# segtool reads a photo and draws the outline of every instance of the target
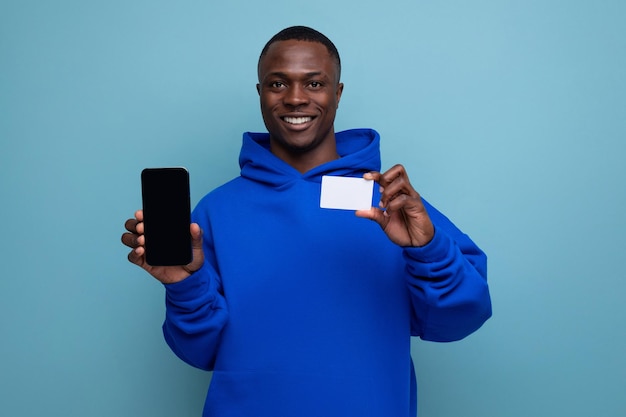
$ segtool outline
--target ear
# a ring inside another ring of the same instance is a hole
[[[257,92],[260,96],[261,92],[261,88],[260,83],[257,83],[256,86]]]
[[[344,85],[343,83],[338,83],[337,86],[336,91],[336,95],[337,107],[338,107],[341,97],[343,91]]]

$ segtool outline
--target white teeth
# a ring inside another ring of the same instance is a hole
[[[284,117],[283,120],[288,123],[296,125],[306,123],[312,120],[312,117]]]

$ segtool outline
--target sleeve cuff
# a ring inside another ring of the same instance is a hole
[[[171,300],[181,302],[192,300],[198,298],[202,293],[206,293],[206,288],[207,282],[204,278],[204,268],[200,268],[200,269],[181,281],[169,284],[163,284],[166,290],[167,297]]]
[[[404,250],[405,256],[412,260],[419,262],[436,262],[445,259],[448,255],[450,247],[450,238],[443,232],[435,227],[435,232],[432,240],[424,246],[420,247],[405,247]]]

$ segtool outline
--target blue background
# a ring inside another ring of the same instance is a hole
[[[626,168],[626,1],[556,0],[500,1],[318,1],[310,4],[287,1],[69,1],[3,0],[0,4],[0,413],[4,416],[199,416],[210,375],[190,368],[169,353],[159,330],[165,312],[162,286],[126,261],[126,249],[119,241],[124,220],[140,207],[139,171],[145,166],[184,165],[191,171],[193,203],[211,189],[238,174],[237,158],[243,130],[263,130],[255,88],[257,54],[270,36],[287,25],[307,24],[327,33],[342,54],[345,87],[336,128],[375,127],[382,135],[383,166],[404,163],[416,188],[478,242],[489,255],[494,317],[477,333],[456,344],[437,344],[414,340],[413,349],[418,375],[420,417],[626,416],[625,244]]]

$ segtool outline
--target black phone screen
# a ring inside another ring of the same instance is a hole
[[[185,265],[191,262],[192,258],[190,228],[190,206],[189,175],[187,170],[183,168],[145,168],[141,174],[145,245],[146,262],[152,266],[162,266]]]

